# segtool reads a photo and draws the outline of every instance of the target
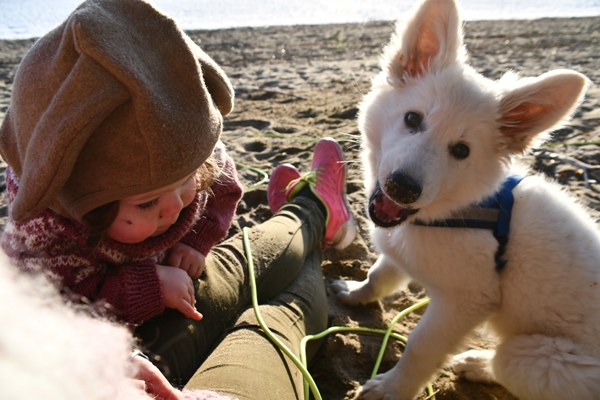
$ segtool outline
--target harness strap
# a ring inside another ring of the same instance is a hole
[[[491,197],[476,205],[467,207],[454,213],[449,219],[437,220],[426,223],[417,219],[412,223],[421,226],[455,228],[465,228],[486,229],[491,230],[499,245],[495,254],[496,269],[500,270],[506,265],[506,261],[502,258],[505,252],[510,229],[510,221],[514,202],[513,189],[525,177],[517,176],[510,176],[503,184],[500,190]]]

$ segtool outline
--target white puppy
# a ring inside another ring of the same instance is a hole
[[[495,351],[470,351],[454,358],[455,369],[470,380],[500,383],[521,399],[600,399],[600,237],[595,225],[585,211],[556,185],[539,176],[529,176],[520,181],[508,181],[514,188],[501,189],[509,177],[525,175],[516,167],[513,159],[544,139],[544,134],[564,124],[581,101],[589,81],[577,72],[566,70],[551,71],[536,78],[521,78],[510,72],[498,81],[487,80],[467,64],[459,14],[454,0],[424,0],[391,39],[382,56],[382,71],[374,80],[371,92],[364,99],[359,114],[366,185],[370,197],[368,210],[374,225],[371,238],[381,255],[363,282],[336,281],[333,286],[339,300],[349,305],[367,303],[391,294],[411,277],[425,287],[431,302],[420,323],[412,333],[403,355],[393,369],[370,380],[358,392],[361,399],[413,400],[433,375],[461,345],[466,335],[485,320],[500,339]],[[500,210],[482,202],[500,192]]]
[[[211,391],[199,390],[176,391],[150,362],[138,357],[132,357],[134,339],[127,328],[99,317],[94,318],[80,306],[80,311],[64,302],[54,285],[42,273],[26,274],[11,265],[5,253],[0,250],[0,400],[158,400],[226,400],[231,399]]]
[[[98,319],[94,319],[65,305],[54,287],[41,275],[30,276],[20,273],[9,262],[5,254],[0,250],[0,400],[29,400],[34,399],[57,400],[151,400],[149,396],[134,383],[135,369],[129,359],[134,340],[126,328]]]

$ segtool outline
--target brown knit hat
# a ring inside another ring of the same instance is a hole
[[[15,77],[10,107],[0,128],[0,153],[20,178],[20,186],[11,211],[12,218],[18,222],[30,219],[48,207],[80,221],[87,212],[106,203],[161,188],[190,175],[210,156],[222,130],[222,115],[228,114],[233,107],[233,88],[221,68],[211,59],[169,18],[143,0],[88,0],[80,5],[65,22],[37,41],[23,59]]]

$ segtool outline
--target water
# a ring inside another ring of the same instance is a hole
[[[236,27],[357,22],[365,22],[375,20],[396,20],[414,4],[415,0],[222,0],[153,0],[154,4],[160,9],[175,18],[183,29],[212,29]],[[461,0],[464,20],[509,19],[531,19],[547,17],[565,17],[600,16],[600,0]],[[39,37],[63,21],[82,0],[0,0],[0,39],[13,39]]]

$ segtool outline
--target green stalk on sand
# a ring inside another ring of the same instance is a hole
[[[376,375],[385,351],[386,346],[390,336],[407,344],[407,338],[396,333],[392,332],[394,325],[403,317],[423,306],[429,304],[429,299],[425,299],[407,308],[399,313],[393,320],[387,330],[383,330],[360,327],[331,327],[321,333],[314,335],[307,335],[302,339],[300,349],[300,359],[283,343],[274,335],[263,320],[258,307],[258,303],[253,261],[251,249],[248,234],[249,227],[243,227],[243,241],[248,263],[249,280],[251,291],[252,303],[255,315],[259,324],[269,339],[276,344],[279,349],[289,357],[291,361],[295,364],[304,376],[304,389],[305,399],[309,400],[309,388],[316,400],[323,400],[315,382],[307,368],[306,351],[306,343],[310,340],[314,340],[322,338],[332,333],[351,332],[360,332],[380,334],[385,335],[382,344],[371,378]],[[428,399],[436,399],[431,384],[427,385]]]

